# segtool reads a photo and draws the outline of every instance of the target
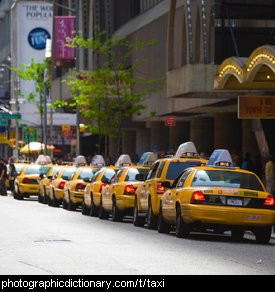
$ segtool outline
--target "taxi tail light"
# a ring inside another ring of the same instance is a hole
[[[108,185],[104,183],[100,186],[100,192]]]
[[[164,194],[165,190],[165,189],[161,182],[158,182],[157,185],[157,194]]]
[[[196,203],[205,202],[206,200],[204,195],[203,192],[199,191],[195,191],[192,195],[191,202]]]
[[[85,189],[86,185],[82,184],[83,183],[79,183],[77,184],[75,189],[81,191]]]
[[[125,189],[124,190],[124,194],[127,195],[134,195],[136,190],[133,185],[126,185]]]
[[[273,196],[269,195],[266,199],[264,203],[265,206],[274,206],[275,205],[275,201]]]
[[[22,182],[24,184],[29,184],[30,183],[30,179],[28,178],[24,178]]]
[[[59,189],[64,189],[66,183],[67,182],[63,181],[59,183]]]

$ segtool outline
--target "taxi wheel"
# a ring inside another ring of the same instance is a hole
[[[181,210],[180,206],[177,205],[176,210],[176,236],[179,238],[187,238],[190,234],[190,226],[183,221],[181,214]]]
[[[241,241],[243,239],[245,231],[244,233],[244,230],[239,229],[235,229],[231,231],[231,236],[234,241]]]
[[[102,203],[102,199],[101,198],[100,203],[99,213],[98,215],[99,219],[104,220],[108,219],[109,218],[109,214],[105,211]]]
[[[44,199],[41,195],[40,193],[38,196],[38,201],[39,203],[43,203]]]
[[[92,217],[97,217],[98,215],[99,210],[98,209],[95,205],[94,202],[92,194],[91,196],[91,204],[90,211],[89,215]]]
[[[41,203],[46,204],[48,203],[48,198],[46,193],[46,189],[44,186],[43,193],[44,191],[43,202]]]
[[[260,244],[268,244],[271,238],[272,231],[272,227],[270,226],[266,226],[268,227],[263,227],[255,229],[254,233],[256,237],[256,242]]]
[[[150,200],[148,205],[147,222],[147,228],[153,230],[153,229],[157,229],[157,216],[154,215],[152,208],[151,200]]]
[[[54,207],[59,207],[60,204],[56,197],[54,193],[53,192],[53,196],[52,205]]]
[[[162,212],[162,207],[160,204],[160,208],[158,218],[158,232],[160,233],[164,233],[168,234],[170,232],[171,228],[170,224],[166,223],[163,217]]]
[[[90,211],[90,210],[86,205],[84,201],[82,204],[82,215],[89,215]]]
[[[137,200],[135,200],[135,205],[134,209],[133,222],[134,226],[139,227],[143,227],[145,223],[145,217],[141,217],[139,216],[138,205]]]
[[[66,208],[70,211],[76,211],[76,204],[75,204],[70,200],[69,199],[68,208]]]
[[[112,203],[112,221],[115,222],[121,222],[123,218],[122,212],[119,210],[116,204],[116,200],[117,199],[113,198]]]
[[[63,198],[62,205],[63,209],[67,210],[68,209],[68,205],[67,201]]]

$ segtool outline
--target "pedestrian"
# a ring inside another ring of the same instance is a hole
[[[275,177],[274,170],[274,159],[272,155],[271,154],[268,158],[268,160],[265,165],[265,179],[267,192],[270,192],[268,193],[273,194],[274,182],[274,175]]]
[[[5,164],[5,161],[0,156],[0,195],[3,196],[7,196],[7,192],[6,188],[5,183],[7,176],[7,168]]]
[[[251,158],[251,155],[248,151],[245,155],[245,158],[243,162],[242,163],[241,168],[245,170],[252,171],[256,170],[255,169],[254,163],[253,162]]]
[[[9,161],[9,173],[8,177],[9,181],[9,186],[13,196],[14,196],[14,182],[17,175],[18,175],[15,167],[13,158],[11,157]]]

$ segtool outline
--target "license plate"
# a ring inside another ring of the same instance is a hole
[[[262,219],[262,216],[256,215],[247,215],[245,218],[246,220],[259,221]]]
[[[234,198],[228,198],[227,201],[227,205],[234,206],[243,206],[243,201],[242,199]]]
[[[37,188],[35,187],[30,187],[30,190],[37,190]]]

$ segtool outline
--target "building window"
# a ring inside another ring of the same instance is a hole
[[[140,13],[142,13],[150,9],[158,4],[164,0],[140,0]]]

